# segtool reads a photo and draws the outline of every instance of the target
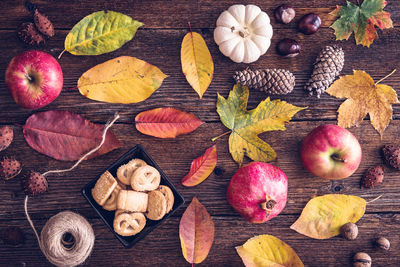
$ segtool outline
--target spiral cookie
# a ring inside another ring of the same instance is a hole
[[[129,213],[123,212],[125,213],[119,213],[119,214],[115,216],[113,224],[114,229],[119,235],[126,236],[130,236],[135,235],[141,231],[145,226],[146,224],[146,220],[145,216],[141,213],[139,212]]]
[[[120,190],[117,200],[117,209],[135,212],[144,212],[147,210],[148,202],[148,194],[141,192],[137,192],[130,190]]]
[[[120,190],[125,189],[126,187],[125,185],[118,183],[111,194],[102,207],[107,210],[110,211],[116,210],[117,206],[117,201]]]
[[[122,183],[126,185],[130,185],[130,181],[133,174],[139,167],[145,166],[147,165],[146,162],[140,159],[133,159],[126,164],[119,167],[117,171],[117,177]]]
[[[148,204],[147,208],[146,217],[152,220],[159,220],[165,216],[167,209],[167,201],[163,193],[159,191],[155,190],[148,193]]]
[[[167,204],[166,213],[169,213],[172,209],[174,202],[174,196],[172,191],[169,187],[164,185],[160,185],[157,191],[159,191],[163,194],[166,199]]]
[[[133,174],[130,181],[132,189],[138,191],[151,191],[157,189],[160,184],[160,180],[161,180],[160,174],[157,169],[151,166],[148,165],[137,168],[136,170]]]
[[[108,199],[114,190],[117,185],[117,181],[116,180],[109,171],[104,172],[97,181],[93,189],[92,190],[92,195],[94,199],[98,204],[102,206]]]

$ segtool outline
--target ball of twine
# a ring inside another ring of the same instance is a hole
[[[42,229],[40,237],[40,246],[43,253],[46,257],[48,261],[57,266],[62,267],[76,266],[84,262],[88,257],[93,249],[95,237],[93,229],[87,220],[80,215],[70,211],[63,211],[50,218]]]

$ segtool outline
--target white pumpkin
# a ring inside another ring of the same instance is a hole
[[[273,33],[272,26],[271,27],[269,16],[257,6],[253,5],[233,5],[227,10],[221,13],[216,23],[216,28],[214,32],[214,39],[222,53],[226,56],[231,58],[234,62],[241,63],[241,62],[248,63],[256,61],[261,55],[265,54],[270,46]]]

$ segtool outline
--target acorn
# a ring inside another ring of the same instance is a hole
[[[2,151],[9,147],[13,140],[13,129],[9,126],[2,126],[4,127],[0,127],[0,151]]]
[[[31,172],[29,176],[24,177],[24,179],[22,179],[21,184],[23,188],[25,194],[29,196],[36,196],[42,194],[46,192],[48,188],[48,183],[45,177],[39,173],[37,172]]]
[[[9,180],[20,174],[21,170],[22,170],[20,162],[13,158],[4,157],[3,160],[0,161],[0,177],[5,180]]]

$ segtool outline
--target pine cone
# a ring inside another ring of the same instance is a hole
[[[43,36],[36,29],[33,23],[29,22],[30,23],[22,23],[19,28],[18,33],[19,38],[24,42],[31,45],[39,45],[45,42],[45,40]]]
[[[320,96],[332,83],[337,77],[340,73],[343,68],[344,64],[344,53],[342,48],[336,45],[331,46],[327,46],[321,51],[316,60],[314,64],[314,68],[311,77],[305,86],[305,90],[309,91],[309,94],[313,96],[314,92],[319,99]]]
[[[400,170],[400,147],[399,147],[392,145],[385,145],[382,149],[386,163],[392,167],[396,169]]]
[[[282,69],[264,69],[254,70],[254,71],[246,69],[242,71],[236,71],[233,77],[235,81],[245,86],[247,86],[253,89],[257,89],[261,91],[265,91],[268,95],[282,95],[290,93],[293,89],[295,85],[295,77],[290,71]]]

